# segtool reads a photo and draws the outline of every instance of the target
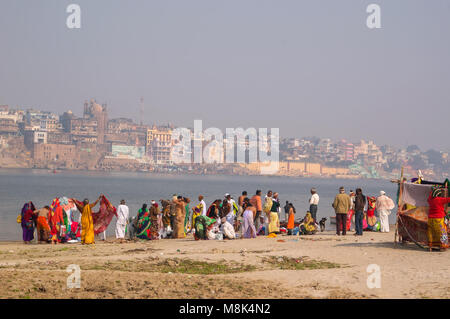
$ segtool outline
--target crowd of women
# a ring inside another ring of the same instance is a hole
[[[80,242],[85,245],[95,243],[95,236],[105,231],[113,216],[117,216],[116,231],[116,238],[121,241],[125,240],[126,233],[131,238],[154,240],[164,238],[183,238],[191,232],[196,240],[207,239],[220,239],[255,238],[259,235],[274,237],[282,232],[288,235],[308,235],[315,234],[319,228],[324,231],[326,218],[317,219],[319,198],[317,191],[312,188],[309,209],[301,220],[296,220],[296,210],[292,203],[286,202],[284,209],[284,220],[280,222],[282,209],[278,193],[269,190],[263,199],[260,189],[250,198],[245,190],[236,202],[230,194],[225,194],[224,199],[216,199],[207,207],[203,196],[199,194],[197,206],[190,208],[191,200],[186,197],[174,195],[171,200],[160,199],[160,205],[153,199],[149,207],[144,203],[135,217],[130,217],[128,208],[123,199],[117,209],[102,195],[92,204],[87,198],[82,202],[64,197],[53,200],[52,204],[37,210],[31,201],[25,204],[18,218],[23,230],[23,239],[25,243],[31,243],[36,229],[39,242]],[[336,233],[345,235],[353,220],[355,227],[355,235],[362,235],[362,230],[380,231],[389,232],[388,217],[395,204],[382,190],[379,197],[364,196],[361,189],[357,189],[356,194],[352,191],[347,195],[342,186],[332,205],[336,213]],[[441,250],[449,246],[441,239],[448,233],[440,219],[436,224],[433,218],[443,213],[445,204],[450,202],[450,198],[444,198],[441,191],[434,190],[430,197],[429,243],[439,241]],[[101,203],[99,212],[91,211],[99,202]]]
[[[23,232],[23,240],[25,244],[31,243],[36,233],[38,243],[47,243],[51,242],[53,244],[69,242],[70,243],[81,242],[84,244],[91,244],[95,242],[95,235],[104,232],[112,220],[113,216],[117,216],[116,209],[103,194],[94,203],[90,203],[88,199],[81,201],[72,198],[62,197],[54,199],[50,205],[37,209],[31,201],[24,204],[23,208],[17,218],[17,222],[21,225]],[[100,201],[100,206],[99,211],[94,213],[92,210]]]

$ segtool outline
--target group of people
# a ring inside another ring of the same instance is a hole
[[[245,190],[236,202],[230,194],[225,194],[224,198],[215,200],[208,208],[203,196],[199,194],[197,205],[190,209],[190,198],[174,194],[171,200],[160,199],[161,206],[153,199],[149,207],[144,203],[135,217],[130,217],[129,209],[123,199],[116,210],[102,194],[93,204],[87,198],[82,202],[64,197],[53,201],[51,205],[37,210],[31,201],[25,204],[18,218],[23,230],[23,241],[29,244],[34,238],[35,228],[39,242],[80,242],[84,244],[95,244],[95,234],[105,230],[112,218],[112,212],[117,218],[115,234],[118,241],[124,242],[127,232],[130,238],[153,240],[164,238],[184,238],[188,233],[193,233],[196,240],[209,239],[255,238],[259,235],[274,237],[278,234],[285,232],[289,235],[301,234],[306,235],[315,234],[319,229],[324,230],[326,217],[318,221],[318,207],[320,199],[316,189],[312,187],[308,211],[301,221],[295,221],[296,210],[293,204],[287,201],[284,207],[284,222],[280,224],[281,205],[278,193],[269,190],[263,198],[260,189],[251,198]],[[365,196],[360,188],[347,194],[341,186],[332,204],[336,215],[336,235],[345,235],[350,228],[350,223],[354,220],[355,236],[361,236],[364,230],[375,230],[389,233],[389,216],[396,205],[382,190],[379,197]],[[442,235],[447,233],[443,226],[444,205],[450,202],[450,198],[442,198],[442,193],[436,190],[430,195],[429,238],[429,243],[441,242]],[[94,221],[92,209],[100,202],[106,212],[100,217],[107,221],[94,232]]]
[[[102,194],[94,203],[90,203],[88,199],[81,201],[71,198],[63,197],[54,199],[50,206],[45,206],[37,210],[31,201],[24,204],[23,208],[17,218],[17,222],[21,225],[23,232],[23,240],[25,244],[30,243],[34,238],[35,231],[39,243],[46,243],[50,242],[54,244],[68,242],[80,242],[83,244],[95,244],[94,218],[96,219],[97,233],[103,232],[107,227],[112,219],[113,215],[117,215],[116,209]],[[92,209],[100,202],[101,204],[100,211],[94,215]],[[117,228],[120,224],[122,219],[118,218]]]
[[[388,197],[384,191],[380,191],[380,195],[376,198],[371,196],[364,196],[361,188],[357,188],[355,193],[351,190],[349,194],[346,193],[344,187],[340,187],[339,192],[335,197],[332,206],[334,208],[336,216],[336,235],[346,235],[346,231],[350,229],[351,222],[354,217],[355,232],[354,236],[363,236],[363,230],[376,230],[382,232],[389,232],[389,216],[395,207],[395,205],[392,199]],[[377,222],[377,214],[379,218],[379,222]]]

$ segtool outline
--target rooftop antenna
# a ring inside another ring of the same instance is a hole
[[[142,96],[140,99],[140,125],[143,125],[144,109],[144,99]]]

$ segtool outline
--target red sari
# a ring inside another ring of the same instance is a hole
[[[442,249],[446,249],[449,247],[447,226],[444,221],[445,215],[446,215],[445,208],[446,204],[450,203],[450,197],[446,198],[440,197],[434,197],[430,194],[428,201],[429,206],[428,225],[427,233],[429,248],[435,247]]]

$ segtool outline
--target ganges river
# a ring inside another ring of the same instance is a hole
[[[58,173],[53,173],[47,170],[19,169],[0,169],[0,241],[21,241],[22,230],[16,219],[24,203],[32,200],[37,208],[50,204],[54,198],[63,196],[75,198],[81,200],[88,198],[94,202],[102,192],[116,207],[121,199],[125,200],[130,209],[130,214],[135,215],[143,203],[148,203],[152,200],[169,199],[174,194],[180,194],[191,199],[191,207],[197,204],[197,198],[199,194],[203,195],[208,206],[216,199],[223,199],[225,193],[231,193],[235,201],[245,189],[251,197],[257,189],[261,189],[264,194],[268,189],[278,192],[283,207],[286,200],[293,202],[297,212],[296,219],[303,217],[309,207],[310,187],[316,187],[320,198],[318,213],[318,218],[335,216],[331,204],[340,186],[344,186],[347,192],[351,189],[362,188],[364,195],[378,196],[380,191],[384,189],[385,193],[396,201],[397,185],[387,180],[377,180],[361,179],[357,180],[343,179],[324,179],[269,176],[175,175],[164,175],[145,173],[113,172],[89,172],[65,171]],[[108,237],[114,234],[115,217],[107,230]],[[395,210],[390,216],[390,223],[395,224]],[[327,219],[327,228],[331,228],[330,223]],[[285,215],[283,210],[281,216],[282,221]]]

